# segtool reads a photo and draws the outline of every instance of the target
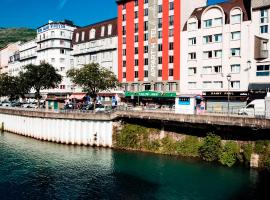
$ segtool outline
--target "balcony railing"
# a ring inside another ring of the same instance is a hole
[[[40,42],[45,40],[56,39],[61,39],[72,40],[72,36],[64,35],[51,35],[47,36],[43,37],[43,36],[40,38],[41,37],[37,38],[37,42]]]

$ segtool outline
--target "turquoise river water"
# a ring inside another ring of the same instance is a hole
[[[241,167],[227,168],[215,164],[188,160],[173,157],[148,154],[136,152],[125,152],[108,149],[74,146],[69,146],[44,142],[8,133],[2,133],[0,136],[0,199],[4,200],[8,199],[12,200],[17,199],[36,199],[40,200],[45,199],[111,199],[115,200],[128,199],[132,200],[143,199],[150,200],[161,199],[168,200],[172,199],[187,200],[230,200],[237,199],[242,200],[261,199],[270,200],[270,178],[269,174],[247,169]]]

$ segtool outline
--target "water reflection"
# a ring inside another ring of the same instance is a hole
[[[270,178],[269,175],[253,170],[248,170],[238,167],[232,169],[208,163],[200,162],[189,160],[184,161],[177,158],[139,153],[131,152],[114,151],[109,149],[62,145],[39,141],[8,133],[0,135],[0,193],[1,199],[71,199],[139,199],[194,199],[198,200],[205,199],[209,200],[213,199],[217,200],[236,199],[270,199],[270,196],[268,187]]]

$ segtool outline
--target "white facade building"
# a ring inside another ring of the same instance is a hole
[[[251,46],[252,44],[251,52],[254,58],[251,63],[250,80],[250,84],[249,89],[251,94],[256,98],[265,98],[266,92],[270,90],[270,53],[269,55],[270,43],[270,0],[252,0],[252,29]]]
[[[220,107],[224,106],[222,102],[227,102],[228,89],[230,91],[231,101],[238,102],[233,106],[239,106],[246,100],[250,76],[250,65],[251,53],[250,32],[251,28],[250,13],[250,9],[248,8],[247,1],[241,0],[232,0],[232,1],[195,9],[186,24],[183,30],[181,40],[181,71],[180,92],[183,94],[196,94],[205,96],[209,106],[211,102],[220,102]],[[231,81],[227,80],[227,75],[231,75]]]
[[[62,75],[63,79],[61,83],[58,88],[51,90],[47,91],[43,91],[44,93],[49,92],[60,92],[58,93],[72,92],[72,85],[70,81],[66,76],[66,72],[73,66],[72,50],[72,40],[73,32],[77,27],[70,21],[66,20],[63,22],[55,22],[49,21],[49,23],[37,29],[37,65],[43,61],[49,63],[55,67],[58,71],[58,73]]]
[[[73,35],[73,50],[74,48],[73,54],[75,63],[75,67],[80,67],[86,64],[94,63],[98,63],[102,67],[106,68],[109,70],[113,71],[117,77],[118,72],[117,45],[118,47],[117,26],[117,20],[116,18],[94,24],[84,27],[76,29]]]

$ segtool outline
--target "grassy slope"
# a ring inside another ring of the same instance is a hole
[[[1,48],[8,44],[8,43],[20,41],[27,41],[32,39],[35,38],[36,34],[36,31],[32,29],[22,28],[0,28],[0,48]]]

